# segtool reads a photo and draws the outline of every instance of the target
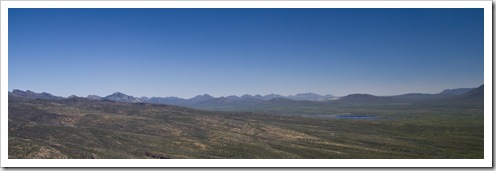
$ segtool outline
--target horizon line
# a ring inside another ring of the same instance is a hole
[[[259,94],[260,93],[254,94],[232,95],[219,96],[215,96],[211,95],[208,93],[199,94],[194,96],[190,98],[180,97],[171,95],[169,96],[139,96],[131,95],[124,93],[121,91],[116,91],[113,93],[106,95],[102,95],[104,96],[93,94],[89,94],[85,96],[80,96],[73,94],[66,96],[60,96],[53,94],[49,92],[41,91],[43,92],[37,92],[27,89],[24,91],[23,90],[19,89],[12,89],[12,91],[7,92],[11,93],[15,90],[23,91],[24,92],[28,92],[29,91],[35,93],[46,93],[50,94],[54,96],[68,98],[72,96],[81,97],[86,97],[94,95],[94,96],[103,97],[101,98],[106,97],[117,93],[121,93],[125,95],[140,98],[154,98],[152,97],[163,98],[172,97],[184,99],[191,99],[200,96],[208,95],[214,98],[226,98],[231,96],[240,97],[247,96],[245,95],[252,96],[260,96],[264,97],[270,95],[276,95],[286,97],[294,96],[302,94],[315,94],[321,96],[331,96],[334,98],[344,97],[349,95],[356,94],[367,94],[375,96],[383,96],[381,97],[394,96],[408,94],[438,94],[442,92],[447,90],[464,89],[474,89],[484,85],[485,84],[481,84],[480,86],[473,87],[469,87],[453,88],[445,89],[437,93],[428,93],[414,92],[398,94],[390,95],[378,95],[366,93],[359,93],[361,92],[354,93],[350,93],[346,95],[341,96],[337,96],[332,94],[327,93],[325,94],[314,93],[312,92],[298,93],[290,95],[283,95],[276,93],[271,93],[263,95]]]

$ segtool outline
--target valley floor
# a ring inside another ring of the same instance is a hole
[[[325,111],[367,114],[381,118],[366,120],[311,117],[303,115],[275,114],[268,112],[247,112],[207,111],[168,105],[129,103],[80,99],[48,100],[17,98],[9,97],[9,150],[9,158],[105,158],[110,159],[167,158],[226,159],[235,158],[254,159],[258,158],[273,159],[295,158],[302,159],[324,158],[328,159],[421,158],[425,159],[440,158],[483,158],[483,119],[483,109],[479,107],[419,106],[411,105],[381,106],[327,107]]]

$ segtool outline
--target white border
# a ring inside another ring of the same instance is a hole
[[[135,1],[2,1],[0,6],[1,14],[1,62],[1,93],[1,148],[0,152],[1,162],[1,167],[492,167],[492,84],[492,5],[492,1],[145,1],[141,2]],[[62,159],[8,159],[8,116],[8,86],[8,8],[484,8],[484,84],[485,88],[484,125],[484,159],[296,159],[250,159],[246,160],[234,159],[175,159],[165,160],[143,159],[107,159],[103,160],[79,159],[72,159],[68,160]]]
[[[485,151],[484,156],[485,159],[490,159],[492,168],[493,146],[494,142],[493,141],[493,118],[493,103],[493,79],[493,59],[492,52],[493,48],[492,39],[493,41],[492,28],[493,25],[492,20],[492,11],[493,13],[492,4],[492,0],[490,6],[486,6],[484,9],[484,147]]]
[[[477,8],[490,7],[491,1],[416,1],[3,1],[2,8],[428,8]]]

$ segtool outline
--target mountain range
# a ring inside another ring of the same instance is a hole
[[[338,97],[330,95],[320,95],[313,93],[303,93],[294,95],[286,96],[275,94],[269,94],[264,96],[260,95],[249,95],[220,97],[216,98],[207,94],[199,95],[189,99],[174,97],[136,97],[127,95],[123,93],[119,92],[103,97],[95,95],[90,95],[86,97],[87,99],[136,103],[142,103],[165,104],[197,108],[223,108],[228,107],[233,108],[240,107],[255,106],[278,105],[316,105],[333,103],[370,104],[398,103],[413,102],[434,102],[439,101],[466,102],[483,102],[483,85],[477,88],[468,88],[448,89],[436,94],[411,93],[407,94],[392,96],[376,96],[368,94],[352,94],[342,97]],[[40,93],[36,93],[29,90],[23,91],[15,89],[8,95],[19,97],[46,99],[64,99],[64,97],[55,96],[46,92]],[[68,98],[76,97],[74,95]]]
[[[40,93],[17,90],[9,92],[8,103],[8,147],[8,158],[13,159],[42,158],[116,159],[125,158],[173,159],[178,158],[210,158],[214,159],[225,158],[277,159],[282,158],[329,159],[426,158],[430,159],[439,158],[455,159],[484,158],[484,120],[484,85],[477,88],[448,90],[435,94],[426,94],[414,93],[395,96],[376,96],[368,94],[351,94],[335,100],[317,101],[295,100],[275,95],[259,96],[232,96],[216,98],[206,94],[189,99],[183,99],[175,97],[134,97],[119,92],[103,97],[93,95],[86,97],[58,97],[46,92]],[[170,105],[170,103],[184,104],[184,106]]]
[[[32,91],[28,90],[24,91],[15,89],[13,91],[8,93],[9,96],[20,97],[24,97],[36,99],[47,99],[51,100],[58,99],[64,99],[64,97],[55,96],[49,93],[44,92],[40,93],[36,93]]]

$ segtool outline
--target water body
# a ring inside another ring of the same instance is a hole
[[[301,116],[308,117],[320,118],[335,119],[345,119],[362,120],[372,120],[381,118],[383,117],[375,116],[360,115],[344,114],[306,114]]]
[[[352,115],[354,116],[346,115],[341,115],[339,116],[335,116],[335,118],[340,119],[347,119],[362,120],[369,120],[378,119],[381,117],[373,116],[362,116]]]

